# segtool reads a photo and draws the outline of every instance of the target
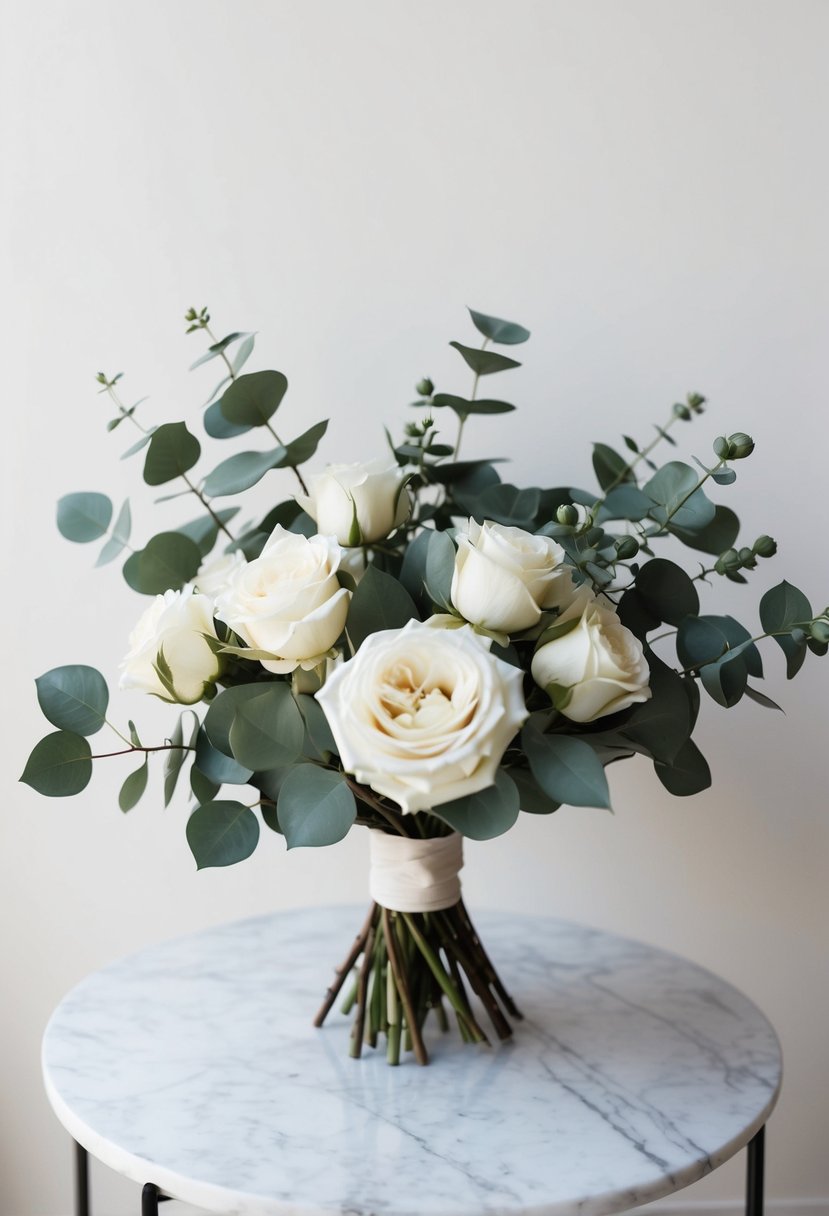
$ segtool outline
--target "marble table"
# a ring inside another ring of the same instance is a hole
[[[332,971],[363,919],[362,909],[329,908],[276,914],[222,926],[145,950],[86,978],[61,1002],[44,1033],[43,1065],[46,1088],[56,1115],[83,1149],[144,1187],[144,1212],[156,1211],[159,1196],[182,1198],[208,1211],[253,1216],[593,1216],[626,1210],[675,1191],[707,1174],[751,1141],[749,1213],[762,1211],[762,1130],[777,1097],[782,1071],[775,1032],[753,1003],[727,983],[681,958],[604,932],[547,918],[473,913],[489,952],[525,1016],[512,1043],[491,1048],[471,1046],[426,1024],[432,1064],[422,1069],[409,1056],[398,1068],[388,1067],[381,1049],[352,1060],[347,1054],[349,1021],[334,1011],[322,1031],[310,1025]]]

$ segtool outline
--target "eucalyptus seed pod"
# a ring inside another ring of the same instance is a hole
[[[434,391],[434,385],[430,378],[423,378],[415,385],[415,391],[423,397],[431,397]]]
[[[625,536],[616,541],[616,549],[618,560],[628,560],[636,555],[639,550],[639,544],[635,537],[631,536]]]
[[[755,555],[763,558],[771,558],[777,553],[777,544],[775,540],[767,535],[763,535],[756,540],[753,547],[753,551]]]
[[[829,620],[818,618],[812,622],[809,630],[811,638],[820,643],[829,643]]]
[[[740,554],[733,548],[726,551],[718,557],[715,563],[715,570],[718,574],[725,575],[729,573],[735,573],[739,571],[742,565]]]
[[[556,519],[558,523],[566,526],[575,527],[583,520],[579,507],[573,504],[563,504],[556,509]]]
[[[728,437],[729,454],[726,458],[732,460],[742,459],[750,456],[754,449],[755,445],[753,439],[745,433],[741,432],[736,432]]]
[[[691,409],[686,405],[682,403],[675,403],[673,406],[673,412],[676,417],[684,421],[691,421],[692,417]]]

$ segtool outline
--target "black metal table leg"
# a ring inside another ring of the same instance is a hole
[[[158,1187],[151,1183],[146,1183],[143,1188],[141,1202],[141,1216],[158,1216],[159,1196],[159,1192]]]
[[[761,1127],[747,1147],[746,1216],[763,1216],[764,1206],[764,1149],[765,1127]]]
[[[89,1176],[88,1155],[86,1149],[75,1141],[75,1216],[90,1216],[89,1189]]]

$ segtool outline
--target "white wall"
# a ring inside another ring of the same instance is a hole
[[[825,559],[827,258],[827,5],[816,0],[569,2],[284,3],[280,0],[189,4],[50,1],[5,7],[2,117],[6,206],[3,441],[4,613],[2,952],[0,1176],[10,1216],[56,1216],[69,1207],[69,1145],[40,1092],[38,1041],[52,1006],[89,969],[164,937],[271,907],[365,898],[364,840],[356,833],[337,849],[286,855],[273,836],[239,868],[196,874],[184,837],[185,802],[163,812],[155,795],[125,819],[114,798],[124,772],[113,762],[77,801],[44,800],[14,781],[43,727],[31,679],[60,662],[93,662],[113,675],[140,605],[114,568],[93,572],[91,551],[62,542],[53,525],[55,498],[76,488],[133,494],[139,538],[176,518],[176,507],[151,509],[140,482],[140,462],[119,464],[123,431],[107,437],[93,373],[123,370],[130,399],[149,393],[146,419],[195,418],[212,373],[187,376],[200,339],[183,337],[185,307],[209,303],[219,329],[258,329],[261,363],[285,370],[293,384],[283,412],[290,432],[330,415],[329,459],[382,451],[381,420],[401,426],[414,381],[426,373],[461,392],[467,384],[448,339],[470,337],[464,305],[515,318],[534,330],[505,392],[522,406],[515,418],[470,425],[467,452],[513,454],[516,480],[548,484],[588,477],[590,440],[647,434],[680,394],[697,387],[711,398],[710,414],[683,432],[687,452],[704,456],[715,433],[745,428],[757,437],[757,452],[722,498],[738,506],[749,541],[766,530],[778,538],[782,555],[753,575],[750,590],[717,585],[706,602],[752,620],[759,593],[786,574],[822,606],[829,598],[829,562]],[[785,685],[777,652],[768,654],[767,691],[786,706],[785,718],[746,703],[727,715],[709,702],[700,736],[715,773],[715,789],[689,803],[669,798],[643,762],[612,769],[616,815],[582,809],[526,820],[498,843],[470,847],[465,881],[471,904],[560,913],[680,951],[730,978],[767,1010],[783,1037],[787,1080],[769,1140],[768,1191],[780,1201],[827,1199],[827,860],[826,753],[829,663],[812,659],[795,685]],[[714,1202],[739,1196],[743,1164],[735,1162],[682,1198]],[[134,1188],[96,1172],[100,1212],[134,1212]],[[165,729],[154,706],[122,694],[115,713]]]

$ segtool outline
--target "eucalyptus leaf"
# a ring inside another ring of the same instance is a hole
[[[207,351],[193,362],[190,366],[191,371],[217,358],[234,342],[245,335],[240,332],[233,332],[210,346]]]
[[[573,806],[590,806],[610,809],[610,796],[602,764],[589,744],[582,739],[567,735],[542,733],[531,718],[524,727],[521,738],[532,772],[542,789],[552,801]]]
[[[343,774],[320,768],[310,764],[297,765],[287,776],[280,787],[277,807],[278,823],[285,836],[288,849],[299,847],[320,847],[336,843],[345,837],[356,818],[357,810],[355,800]]]
[[[187,473],[198,461],[201,451],[199,441],[189,431],[184,422],[162,424],[152,434],[145,459],[143,476],[146,483],[153,486],[164,484]]]
[[[302,749],[305,731],[303,719],[286,682],[273,681],[262,685],[258,696],[243,699],[237,704],[229,733],[229,743],[235,759],[243,766],[255,772],[287,765],[298,759]]]
[[[519,812],[519,793],[516,784],[504,770],[498,770],[494,784],[472,794],[433,807],[433,813],[456,831],[471,839],[486,840],[500,836],[516,823]]]
[[[123,460],[128,458],[142,450],[150,443],[153,434],[157,428],[152,427],[125,451],[119,459]]]
[[[289,466],[293,467],[306,462],[316,453],[321,438],[325,435],[328,425],[328,419],[315,424],[296,439],[286,444],[285,455],[279,467]]]
[[[600,523],[607,519],[623,519],[637,521],[644,519],[652,506],[651,500],[632,481],[617,486],[609,491],[601,508],[598,516]]]
[[[666,559],[656,558],[646,562],[639,571],[636,581],[636,591],[644,601],[648,609],[666,623],[677,625],[687,616],[696,616],[699,612],[699,596],[692,580],[681,567]]]
[[[281,445],[276,448],[262,452],[249,451],[235,454],[221,462],[206,478],[203,487],[204,493],[209,497],[219,497],[242,493],[260,481],[267,472],[286,463],[287,449]]]
[[[560,803],[551,799],[541,788],[530,771],[526,769],[513,768],[509,770],[510,775],[518,790],[521,812],[533,814],[550,814],[561,808]]]
[[[434,603],[443,609],[449,610],[451,603],[450,594],[455,565],[455,548],[447,532],[435,531],[430,532],[425,567],[425,581],[428,592]]]
[[[148,758],[145,753],[144,760],[138,769],[127,776],[120,789],[118,800],[121,811],[125,813],[134,808],[140,800],[146,790],[148,778]]]
[[[51,797],[72,796],[80,792],[88,785],[92,772],[91,748],[86,738],[73,732],[57,731],[46,736],[35,745],[19,780],[43,795]]]
[[[64,495],[57,502],[57,526],[62,536],[71,541],[78,543],[88,543],[99,539],[107,534],[113,513],[113,505],[108,496],[95,492],[78,492]]]
[[[451,408],[462,420],[471,415],[495,415],[514,411],[516,406],[500,400],[490,399],[471,400],[456,395],[444,393],[437,393],[432,400],[433,406]],[[450,453],[454,449],[449,449]]]
[[[240,508],[237,506],[216,510],[214,515],[207,514],[178,527],[177,531],[191,540],[196,544],[203,559],[209,554],[215,545],[219,531],[219,521],[224,525],[228,524],[238,513]]]
[[[701,552],[718,556],[734,545],[739,532],[739,518],[729,507],[718,505],[714,508],[714,516],[704,527],[691,530],[679,526],[677,520],[673,520],[670,525],[670,531],[687,546]]]
[[[597,479],[602,490],[606,490],[625,482],[635,482],[634,474],[628,466],[628,461],[612,448],[606,444],[596,442],[593,447],[592,463]]]
[[[468,310],[473,323],[480,333],[490,340],[499,344],[513,345],[522,343],[528,340],[530,336],[530,331],[518,324],[481,313],[470,308]]]
[[[194,809],[187,823],[186,831],[187,841],[199,869],[228,866],[244,860],[254,852],[259,839],[260,832],[258,819],[250,808],[238,802],[230,800],[219,800],[206,803]]]
[[[203,417],[203,424],[206,432],[211,438],[224,439],[233,438],[246,433],[254,428],[250,425],[239,425],[228,421],[222,412],[220,400],[208,405]]]
[[[87,736],[94,734],[102,728],[106,721],[109,693],[105,679],[95,668],[84,665],[68,665],[52,669],[36,679],[37,695],[40,707],[48,721],[61,730]]]
[[[370,634],[383,630],[400,628],[413,618],[417,619],[417,610],[413,601],[403,585],[395,578],[378,570],[376,566],[369,565],[352,596],[346,622],[346,631],[353,647],[358,649]]]
[[[130,587],[141,594],[152,595],[163,594],[167,589],[179,590],[195,576],[201,564],[202,556],[198,545],[189,537],[178,532],[165,532],[152,537],[143,550],[131,554],[123,568],[124,577]]]
[[[252,775],[252,771],[243,767],[234,760],[212,746],[203,727],[197,735],[195,758],[195,765],[205,777],[219,786],[224,784],[239,785],[248,784]]]
[[[804,626],[811,622],[814,615],[809,601],[802,591],[785,580],[764,594],[760,601],[759,610],[760,620],[764,630],[771,635],[782,630],[788,632],[797,625]]]
[[[656,774],[663,785],[672,795],[682,797],[696,794],[711,786],[711,772],[706,760],[694,742],[689,738],[669,765],[656,761],[654,767]]]
[[[487,488],[477,498],[475,515],[479,522],[490,520],[506,526],[514,526],[526,529],[531,528],[539,508],[541,493],[537,487],[520,488],[508,483],[498,483]]]
[[[233,753],[230,741],[230,731],[238,708],[246,701],[256,698],[268,687],[269,681],[262,681],[233,685],[219,692],[210,704],[204,719],[203,728],[212,746],[228,757],[233,757]]]
[[[509,357],[493,351],[469,347],[456,341],[452,341],[448,344],[459,352],[467,364],[477,376],[484,376],[522,366],[519,362]]]
[[[221,412],[227,421],[236,425],[253,426],[262,426],[268,423],[279,407],[288,389],[288,379],[279,371],[265,370],[240,376],[229,385],[221,399]]]

